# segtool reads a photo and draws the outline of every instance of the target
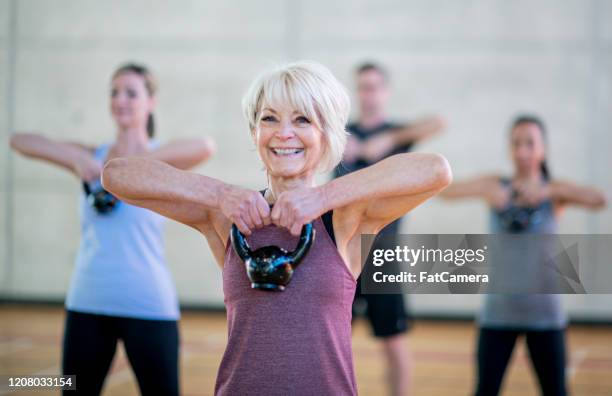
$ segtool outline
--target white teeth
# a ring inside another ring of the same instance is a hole
[[[283,149],[279,148],[274,148],[276,149],[272,149],[276,155],[288,155],[295,154],[299,153],[303,151],[302,149],[294,148]]]

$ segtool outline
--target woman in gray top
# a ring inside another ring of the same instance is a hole
[[[563,209],[570,205],[580,206],[591,209],[600,209],[606,205],[604,194],[595,188],[576,185],[570,182],[551,179],[546,162],[545,126],[539,118],[527,115],[516,117],[510,131],[510,149],[514,167],[514,175],[510,178],[493,175],[479,177],[469,181],[454,183],[440,195],[448,199],[474,197],[484,199],[491,208],[491,232],[500,234],[511,233],[551,234],[557,233],[557,221]],[[559,294],[487,294],[479,320],[478,361],[478,380],[475,395],[497,395],[501,387],[503,376],[518,336],[524,334],[531,359],[544,395],[566,395],[564,334],[567,323],[567,318],[561,307]],[[526,260],[516,260],[517,264]]]

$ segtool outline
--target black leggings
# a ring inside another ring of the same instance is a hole
[[[506,368],[511,356],[516,341],[520,334],[525,334],[530,357],[539,381],[542,395],[547,396],[566,396],[565,366],[566,360],[564,330],[526,331],[481,328],[478,343],[478,380],[476,395],[481,396],[498,395]]]
[[[67,310],[66,325],[63,346],[62,371],[64,375],[76,375],[76,391],[65,391],[64,395],[99,395],[116,350],[117,340],[122,340],[127,356],[135,374],[142,395],[179,395],[178,347],[179,343],[178,325],[176,321],[156,320],[147,320],[81,313]]]

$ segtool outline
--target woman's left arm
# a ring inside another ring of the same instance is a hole
[[[210,158],[216,152],[216,145],[213,138],[199,138],[175,140],[163,145],[147,154],[146,157],[152,159],[162,161],[176,168],[186,170],[194,167]]]
[[[577,185],[570,182],[560,181],[552,181],[550,184],[550,196],[552,200],[563,206],[568,205],[575,205],[585,207],[589,209],[596,210],[604,208],[607,204],[607,200],[605,194],[600,190],[594,187]]]
[[[392,156],[364,169],[354,172],[333,180],[321,186],[304,190],[288,191],[279,195],[271,214],[272,221],[276,224],[287,228],[295,235],[299,235],[302,225],[311,221],[329,210],[334,210],[334,227],[338,226],[342,230],[342,234],[375,234],[387,224],[400,217],[446,187],[451,181],[451,169],[445,158],[437,154],[407,153]]]
[[[375,234],[387,224],[400,217],[439,192],[449,185],[452,179],[451,169],[446,159],[442,155],[419,153],[407,153],[392,156],[369,167],[334,180],[323,186],[323,192],[328,210],[337,208],[353,217],[348,220],[354,223],[355,217],[359,218],[359,234],[368,233]]]

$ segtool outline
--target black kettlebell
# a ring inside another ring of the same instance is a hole
[[[114,210],[117,206],[118,207],[121,201],[100,186],[99,188],[92,189],[87,182],[83,181],[83,189],[86,195],[87,202],[93,207],[95,211],[99,214],[107,214]]]
[[[233,247],[238,255],[245,263],[247,274],[251,282],[251,287],[255,289],[274,291],[283,291],[290,281],[294,271],[308,252],[315,238],[315,231],[311,223],[303,226],[297,247],[292,252],[288,252],[284,249],[277,246],[265,246],[253,251],[251,249],[244,236],[238,229],[235,224],[232,224],[231,233],[231,240]]]
[[[539,222],[541,218],[539,207],[531,207],[517,206],[512,203],[508,208],[501,211],[499,213],[503,227],[511,233],[518,233],[523,232]],[[518,197],[518,193],[514,189],[512,192],[512,202]]]

